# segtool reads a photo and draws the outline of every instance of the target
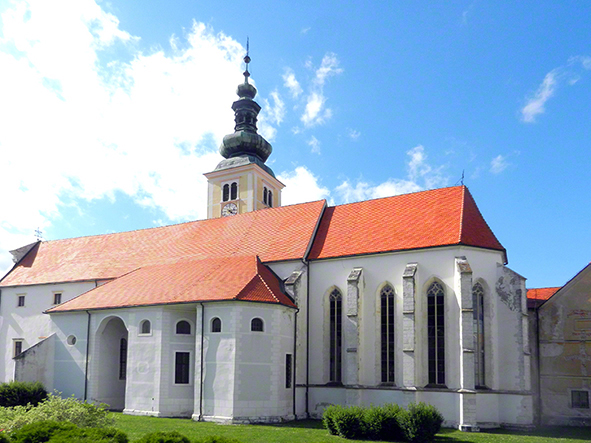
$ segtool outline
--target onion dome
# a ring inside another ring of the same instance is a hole
[[[254,100],[257,93],[256,88],[248,82],[250,75],[248,69],[248,65],[251,59],[248,54],[243,58],[247,68],[243,74],[245,78],[244,83],[240,84],[237,89],[238,100],[233,103],[232,108],[235,113],[235,122],[234,133],[225,136],[219,150],[221,155],[227,159],[242,156],[254,156],[263,163],[265,162],[272,152],[272,145],[257,133],[257,117],[261,108]]]

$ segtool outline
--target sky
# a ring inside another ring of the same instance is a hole
[[[561,286],[591,261],[591,2],[413,1],[326,1],[123,0],[0,0],[0,275],[13,266],[9,251],[35,241],[37,230],[47,240],[134,230],[206,218],[206,173],[222,159],[217,150],[224,135],[233,132],[232,102],[243,71],[247,37],[250,41],[251,81],[258,88],[259,131],[274,147],[267,163],[286,186],[282,195],[283,205],[322,199],[338,204],[460,184],[467,185],[493,232],[507,250],[510,268],[527,278],[527,288]]]

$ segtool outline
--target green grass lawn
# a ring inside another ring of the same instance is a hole
[[[156,431],[170,431],[175,430],[185,435],[193,441],[212,435],[220,435],[238,439],[244,443],[319,443],[330,442],[334,443],[361,442],[361,440],[345,440],[335,436],[331,436],[322,426],[321,421],[309,420],[299,421],[275,425],[222,425],[211,423],[200,423],[185,419],[174,419],[131,416],[118,413],[114,413],[117,427],[128,435],[132,443],[145,434]],[[533,431],[527,433],[503,430],[498,430],[476,433],[467,433],[449,429],[444,429],[437,437],[435,441],[441,443],[465,442],[482,443],[494,443],[498,442],[515,443],[519,442],[530,443],[579,443],[591,441],[591,428],[546,428],[541,430]]]

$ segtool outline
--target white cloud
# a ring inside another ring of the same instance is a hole
[[[494,174],[498,174],[504,171],[509,165],[509,164],[506,157],[502,155],[497,156],[491,160],[490,168],[490,172]]]
[[[206,182],[202,173],[213,169],[219,160],[217,149],[222,137],[233,129],[231,104],[236,98],[234,91],[241,78],[241,60],[245,50],[238,42],[200,23],[194,23],[183,38],[187,41],[168,49],[142,53],[136,47],[137,38],[120,29],[118,19],[90,0],[54,2],[33,0],[14,4],[2,13],[3,37],[0,52],[0,94],[2,98],[0,142],[3,166],[0,183],[3,194],[3,209],[0,213],[0,271],[11,263],[6,251],[30,242],[36,227],[49,227],[67,202],[71,205],[82,199],[114,198],[115,192],[122,192],[140,204],[160,209],[171,222],[205,217]],[[284,116],[279,94],[270,96],[274,104],[267,115],[270,123],[279,124]],[[127,52],[129,62],[109,59],[115,53]],[[117,47],[117,51],[102,51],[109,46]]]
[[[544,106],[548,99],[552,96],[557,85],[557,70],[553,70],[546,75],[542,83],[532,98],[531,97],[521,111],[522,115],[522,120],[527,123],[534,123],[537,115],[545,112]]]
[[[301,86],[297,80],[293,71],[288,68],[284,74],[283,77],[284,82],[284,86],[289,90],[293,98],[299,97],[303,91]]]
[[[278,175],[278,179],[286,185],[282,193],[282,205],[287,205],[323,199],[328,199],[330,196],[330,192],[327,188],[320,185],[318,177],[313,174],[309,169],[304,166],[299,166],[294,171],[288,172],[284,172]]]
[[[282,123],[286,113],[285,104],[277,90],[273,90],[270,95],[272,100],[272,105],[267,98],[262,100],[263,106],[258,118],[258,125],[259,133],[270,142],[274,140],[278,129],[272,125],[278,126]]]
[[[349,138],[356,141],[360,137],[361,133],[359,131],[352,129],[348,129],[348,134]]]
[[[324,94],[324,86],[328,78],[342,73],[344,71],[339,67],[339,61],[337,57],[334,53],[327,53],[323,58],[319,68],[315,70],[310,90],[305,99],[306,102],[304,112],[300,118],[306,127],[310,127],[322,124],[332,117],[332,110],[326,107],[326,98]],[[305,65],[310,69],[314,69],[312,63],[309,59]]]
[[[307,143],[311,148],[311,152],[316,154],[320,154],[321,152],[320,147],[321,143],[315,136],[311,136]]]

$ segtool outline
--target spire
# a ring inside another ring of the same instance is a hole
[[[264,163],[272,152],[272,147],[264,138],[257,133],[257,117],[260,111],[261,107],[254,101],[257,91],[255,87],[249,83],[250,72],[249,71],[249,64],[251,61],[249,54],[249,42],[247,39],[247,52],[243,60],[245,64],[244,79],[244,83],[240,84],[237,89],[238,100],[233,103],[232,108],[235,113],[235,125],[233,134],[226,135],[220,148],[220,154],[227,159],[240,156],[254,156]]]

